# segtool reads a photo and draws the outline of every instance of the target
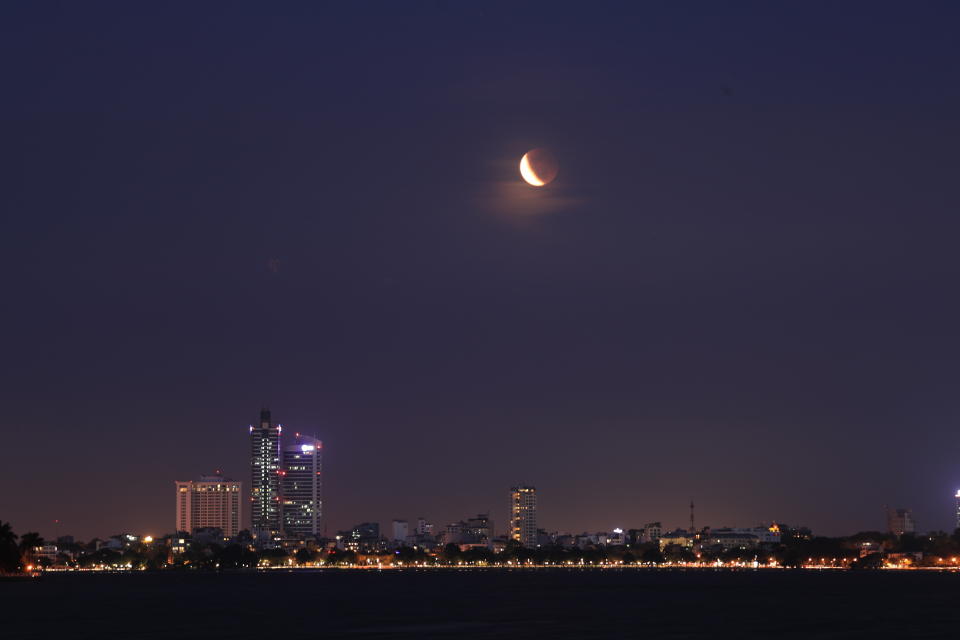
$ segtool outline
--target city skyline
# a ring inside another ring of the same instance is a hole
[[[668,505],[661,511],[671,517],[662,517],[659,513],[631,510],[629,506],[621,513],[629,515],[611,514],[606,520],[606,525],[602,518],[592,520],[593,524],[578,528],[575,521],[565,520],[573,524],[572,528],[561,526],[547,526],[549,530],[569,532],[611,530],[616,527],[631,526],[654,517],[664,521],[677,524],[668,526],[672,528],[683,527],[685,523],[690,521],[690,498],[686,497],[687,504],[679,505]],[[755,525],[767,522],[785,522],[799,526],[810,526],[809,522],[804,522],[780,513],[755,516],[748,515],[744,517],[728,515],[732,512],[724,509],[724,504],[729,504],[722,502],[708,506],[706,513],[711,515],[705,519],[722,527]],[[917,531],[951,530],[960,526],[960,488],[950,494],[955,499],[948,504],[944,498],[944,512],[932,515],[931,521],[946,521],[943,526],[927,526],[928,519],[923,518]],[[259,426],[262,430],[265,425],[274,430],[272,444],[277,450],[274,471],[281,471],[284,465],[283,460],[284,451],[281,424],[272,422],[272,413],[270,409],[262,408],[260,416],[261,420]],[[889,523],[891,508],[885,503],[876,508],[872,520],[846,530],[829,530],[830,535],[843,535],[855,530],[886,530],[884,523]],[[498,512],[497,499],[489,500],[489,505],[469,505],[448,507],[449,521],[452,522],[462,517],[463,513],[474,511]],[[241,509],[242,516],[241,528],[254,529],[254,498],[246,483],[239,482],[243,487],[245,505],[249,503],[250,507]],[[333,531],[346,529],[354,523],[363,520],[371,520],[368,513],[365,517],[362,507],[355,504],[357,513],[361,517],[349,517],[338,520],[335,526],[329,527],[320,524],[320,517],[317,521],[321,537],[325,529],[329,533]],[[387,524],[401,516],[408,518],[410,513],[430,512],[430,508],[420,508],[415,505],[410,509],[405,508],[380,510],[383,515],[374,519]],[[150,524],[122,527],[116,531],[165,531],[164,526],[155,524],[165,519],[156,513],[151,513],[145,521]],[[50,532],[49,530],[68,531],[70,523],[58,518],[46,523],[41,522],[29,529]],[[110,535],[105,531],[95,527],[90,529],[76,528],[77,533],[87,532],[87,537]],[[513,519],[509,508],[504,508],[498,517],[498,522],[509,522]],[[904,509],[898,505],[911,505],[918,501],[906,500],[898,503],[897,511],[908,511],[913,522],[912,508]],[[405,496],[405,504],[419,503],[415,497]],[[444,518],[431,516],[430,519],[443,526]],[[298,441],[303,438],[311,438],[297,433],[290,434]],[[282,512],[278,510],[275,516],[279,526],[281,522]],[[277,489],[279,498],[279,486],[282,477],[278,474],[276,478]],[[193,473],[195,481],[205,476],[201,473]],[[258,427],[250,425],[248,429],[251,436]],[[510,535],[511,528],[507,527],[501,533]],[[167,513],[170,509],[170,505],[165,505],[161,510]],[[946,511],[951,511],[953,518],[945,516]],[[322,447],[321,439],[316,439],[316,443]],[[211,456],[216,460],[222,460],[221,456]],[[486,492],[491,495],[497,491],[490,490]],[[221,475],[219,468],[215,475]],[[227,473],[222,475],[243,475]],[[643,501],[642,494],[639,501]]]
[[[243,493],[243,483],[227,478],[219,468],[213,475],[201,475],[196,480],[176,481],[175,513],[178,527],[169,533],[181,531],[188,533],[197,528],[220,528],[226,537],[234,538],[240,529],[248,529],[259,545],[271,545],[271,539],[333,539],[322,519],[322,440],[295,432],[284,438],[282,424],[273,422],[271,409],[265,407],[260,410],[259,423],[249,425],[251,488],[248,496]],[[526,547],[537,546],[540,532],[569,535],[605,530],[623,533],[623,526],[638,528],[640,520],[626,516],[614,519],[617,523],[606,528],[552,529],[540,526],[538,519],[537,492],[534,486],[521,484],[510,487],[507,527],[499,532],[493,527],[489,509],[478,517],[490,523],[484,526],[490,539],[495,535],[514,541]],[[884,507],[886,527],[864,528],[859,530],[888,531],[897,534],[923,532],[917,526],[911,509]],[[409,520],[393,517],[385,539],[389,541],[403,540],[407,535],[398,538],[398,531],[410,532]],[[689,527],[667,525],[668,529],[698,531],[694,524],[694,503],[691,498],[688,507]],[[754,521],[750,527],[789,522],[793,526],[808,526],[780,518]],[[435,525],[419,516],[414,534],[424,536],[426,526],[432,531]],[[712,528],[745,530],[745,523],[724,522]],[[960,488],[954,493],[957,525],[960,529]],[[655,530],[658,538],[662,528],[661,521],[644,524],[640,529]],[[462,519],[455,523],[451,518],[445,526],[449,535],[451,527],[467,526]],[[265,514],[258,506],[275,504],[276,508]],[[246,517],[242,504],[250,504]],[[120,532],[125,533],[141,531],[127,528]],[[252,489],[257,485],[264,489],[258,493]],[[339,527],[337,531],[347,531],[350,527]],[[159,535],[165,529],[153,528]],[[57,520],[56,526],[59,533],[61,523]]]

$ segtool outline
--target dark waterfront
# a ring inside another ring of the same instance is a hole
[[[4,640],[58,637],[83,638],[241,638],[418,637],[500,638],[519,637],[587,638],[695,638],[720,636],[744,638],[956,638],[960,619],[960,574],[925,572],[880,572],[613,570],[471,570],[382,571],[344,570],[210,574],[196,573],[64,574],[0,582],[0,598],[5,614]]]

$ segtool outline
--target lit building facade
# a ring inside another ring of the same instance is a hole
[[[280,486],[280,442],[282,426],[272,424],[270,410],[262,409],[259,426],[250,425],[252,482],[251,491],[251,522],[254,535],[259,539],[276,535],[280,531],[281,519]]]
[[[678,529],[670,532],[662,533],[657,540],[661,549],[671,546],[678,546],[688,548],[692,547],[696,540],[695,534],[682,529]]]
[[[296,442],[283,448],[283,462],[280,474],[280,483],[283,530],[286,536],[304,538],[317,538],[321,532],[322,505],[321,490],[322,485],[321,464],[322,442],[317,439],[296,434]]]
[[[363,552],[372,552],[385,550],[386,546],[385,542],[380,536],[380,530],[379,523],[371,523],[367,522],[356,525],[349,531],[342,531],[336,536],[338,548],[344,549],[360,553]]]
[[[708,547],[720,548],[724,550],[737,549],[753,549],[757,547],[761,544],[757,536],[744,530],[720,529],[722,530],[712,530],[706,535],[702,543],[703,546]],[[693,537],[691,535],[690,544],[685,546],[692,546]],[[661,545],[666,538],[666,537],[661,539]]]
[[[779,526],[774,523],[768,527],[762,526],[747,528],[731,528],[705,529],[701,537],[701,545],[707,547],[718,546],[724,549],[739,548],[747,549],[765,545],[769,546],[779,544],[781,540],[781,534]],[[689,532],[691,543],[697,539],[696,532]]]
[[[225,537],[233,537],[237,535],[241,526],[241,482],[231,480],[218,475],[201,477],[200,481],[176,481],[176,531],[192,532],[202,528],[213,528],[220,529]]]
[[[531,486],[518,486],[511,489],[511,521],[510,538],[525,547],[537,547],[537,523],[536,519],[537,505],[536,488]]]

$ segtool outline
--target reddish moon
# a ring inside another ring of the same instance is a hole
[[[519,166],[521,175],[526,182],[532,186],[542,187],[550,183],[556,178],[559,166],[555,157],[548,150],[537,148],[527,152],[522,158]]]

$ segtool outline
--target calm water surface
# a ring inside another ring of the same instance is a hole
[[[669,638],[960,638],[960,574],[912,572],[703,571],[629,570],[489,570],[359,571],[343,570],[217,574],[165,573],[47,575],[40,579],[0,581],[1,639],[6,640],[45,638],[283,639],[316,638]]]

